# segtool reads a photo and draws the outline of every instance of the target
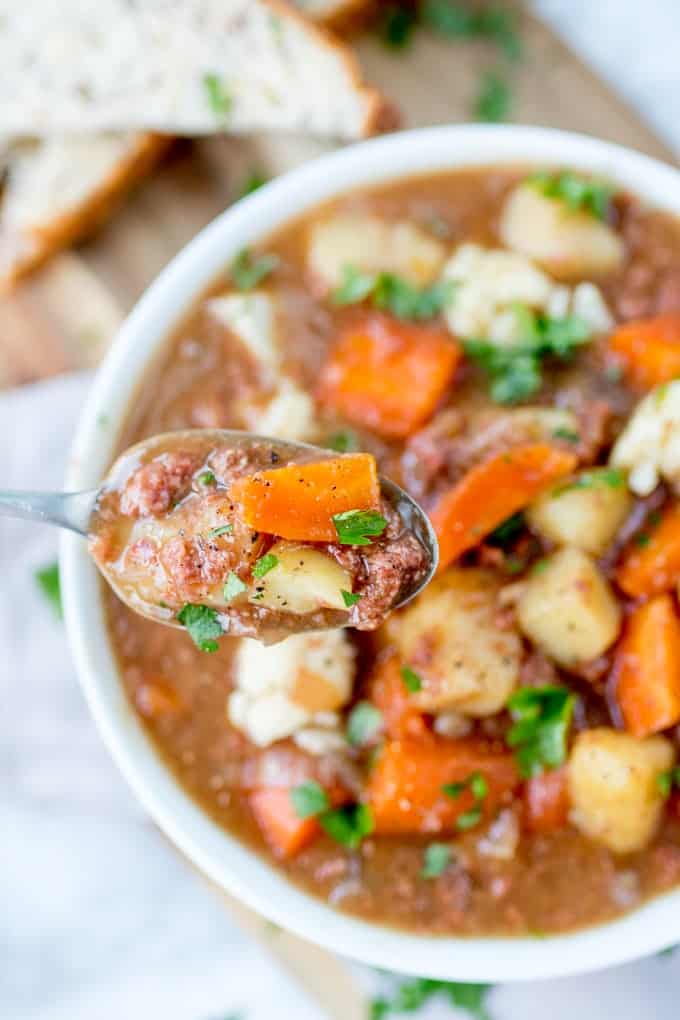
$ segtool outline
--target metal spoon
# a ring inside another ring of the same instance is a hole
[[[326,458],[333,455],[328,450],[308,444],[282,440],[234,430],[186,430],[152,437],[129,448],[116,460],[99,488],[75,493],[0,491],[0,516],[33,520],[62,527],[86,537],[90,536],[93,517],[100,497],[156,447],[168,448],[170,442],[180,448],[183,442],[194,441],[200,436],[215,447],[241,449],[264,443],[270,445],[282,458],[295,459],[301,454]],[[414,588],[403,593],[395,609],[404,605],[416,596],[432,578],[438,566],[438,543],[428,517],[419,505],[402,489],[393,482],[380,476],[381,495],[399,515],[406,529],[414,535],[425,551],[428,561],[428,569]],[[144,604],[131,605],[135,611],[167,625],[179,626],[172,613],[159,613],[155,607],[148,612]]]

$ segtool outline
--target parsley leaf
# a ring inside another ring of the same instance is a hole
[[[482,820],[482,810],[478,805],[469,810],[460,814],[456,820],[456,828],[460,831],[466,831],[475,826]]]
[[[383,716],[379,709],[367,701],[361,701],[352,708],[347,721],[347,740],[353,746],[360,746],[368,743],[381,730],[383,723]]]
[[[579,433],[568,428],[562,427],[558,427],[552,432],[553,438],[560,439],[572,443],[577,443],[580,441],[581,437]]]
[[[232,97],[228,92],[224,83],[220,76],[214,73],[207,73],[203,75],[203,85],[211,110],[220,118],[224,118],[231,112],[232,106]]]
[[[244,182],[237,197],[239,199],[246,197],[263,187],[268,181],[268,177],[257,170],[251,170]]]
[[[423,867],[421,871],[421,877],[425,879],[430,879],[435,878],[442,874],[451,861],[451,849],[447,844],[437,843],[433,843],[428,845],[425,851]]]
[[[349,429],[343,429],[331,434],[327,438],[324,444],[326,447],[340,453],[359,451],[359,439],[356,433]]]
[[[669,797],[674,787],[680,787],[680,766],[676,766],[666,771],[659,773],[656,778],[658,788],[665,800]]]
[[[424,0],[421,13],[423,22],[431,29],[442,36],[450,38],[486,38],[495,43],[503,54],[511,59],[519,59],[522,49],[515,13],[498,6],[483,7],[478,9],[450,0]]]
[[[618,468],[602,468],[583,472],[575,478],[554,489],[552,493],[553,499],[567,492],[574,490],[587,489],[602,486],[613,488],[622,488],[625,484],[625,476]]]
[[[351,849],[357,849],[365,836],[369,835],[374,830],[374,822],[370,808],[367,804],[359,803],[345,806],[336,810],[328,811],[319,817],[319,822],[326,833],[337,842]]]
[[[297,786],[290,791],[290,799],[296,815],[301,819],[305,819],[317,816],[328,810],[329,806],[328,796],[318,782],[311,780]]]
[[[230,275],[237,288],[242,291],[249,291],[256,287],[260,282],[277,269],[280,261],[277,255],[253,255],[249,249],[243,249],[233,261],[230,267]]]
[[[503,547],[510,545],[522,532],[525,526],[525,520],[522,512],[518,512],[508,518],[503,522],[488,536],[486,541],[491,544]]]
[[[211,653],[217,651],[218,647],[217,639],[221,637],[223,632],[216,610],[201,604],[186,604],[177,615],[178,621],[186,628],[191,638],[201,651]]]
[[[465,353],[475,361],[491,380],[491,397],[497,403],[512,404],[524,399],[539,390],[542,384],[542,363],[545,358],[554,357],[565,360],[571,357],[576,349],[590,339],[590,329],[584,321],[575,316],[554,319],[535,312],[523,305],[517,304],[513,309],[517,322],[520,339],[511,345],[499,346],[484,340],[471,340],[464,343]]]
[[[385,9],[380,26],[380,35],[385,45],[394,50],[401,50],[406,48],[412,40],[413,32],[417,23],[417,16],[416,12],[405,7],[394,4],[388,4]]]
[[[422,678],[412,669],[407,665],[401,666],[401,678],[405,686],[410,693],[416,693],[422,689]]]
[[[376,511],[355,509],[336,514],[332,518],[340,544],[363,546],[372,544],[368,536],[380,536],[387,526],[387,520]]]
[[[63,611],[60,586],[60,582],[59,567],[56,561],[39,569],[34,572],[34,578],[44,596],[52,606],[56,614],[59,618],[63,618]]]
[[[345,606],[349,608],[353,606],[359,602],[363,597],[361,594],[349,592],[341,588],[341,595]]]
[[[213,538],[232,533],[233,529],[233,525],[230,522],[221,526],[212,529],[208,532],[209,537]]]
[[[507,745],[515,749],[515,756],[522,776],[528,778],[541,774],[545,768],[554,769],[563,764],[567,755],[567,738],[573,712],[575,697],[566,688],[557,686],[546,686],[541,688],[520,688],[509,698],[508,705],[514,724],[506,735]]]
[[[223,597],[225,602],[229,602],[245,591],[247,587],[243,581],[239,578],[237,574],[231,571],[227,576],[223,591]]]
[[[393,1013],[403,1013],[416,1012],[431,999],[436,996],[445,997],[451,1004],[467,1011],[474,1020],[491,1020],[485,1005],[486,998],[492,987],[488,984],[451,982],[426,978],[412,978],[399,984],[392,999],[382,998],[374,1000],[371,1009],[371,1020],[381,1020]]]
[[[474,113],[477,120],[489,123],[496,123],[507,119],[510,112],[512,98],[510,88],[506,80],[496,71],[486,71],[482,77],[477,97],[474,106]]]
[[[277,566],[279,561],[277,557],[271,553],[267,553],[267,554],[258,559],[253,568],[252,571],[253,576],[260,579]]]
[[[601,220],[606,220],[609,215],[614,189],[611,185],[605,182],[582,177],[570,171],[549,172],[543,171],[531,175],[525,182],[545,196],[563,201],[568,208],[574,211],[581,210]]]
[[[392,273],[365,273],[348,264],[343,270],[343,281],[333,294],[332,298],[335,304],[343,306],[362,302],[370,297],[374,307],[387,312],[400,319],[425,320],[435,317],[450,299],[455,285],[453,281],[439,281],[423,289],[419,289]]]

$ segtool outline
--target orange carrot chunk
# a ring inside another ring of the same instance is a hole
[[[635,608],[628,622],[617,652],[613,674],[614,690],[625,728],[636,737],[643,737],[663,730],[680,722],[680,623],[670,595],[661,595]]]
[[[246,524],[255,530],[293,540],[312,541],[338,541],[338,536],[332,516],[351,510],[374,510],[380,507],[380,490],[374,457],[367,454],[351,454],[321,461],[283,467],[256,473],[236,480],[230,487],[229,498],[239,506],[241,515]]]
[[[568,823],[569,800],[566,776],[566,767],[546,771],[528,780],[524,788],[525,822],[528,829],[536,833],[546,833],[564,828]]]
[[[320,835],[321,829],[315,817],[302,819],[297,816],[292,803],[289,788],[277,787],[257,790],[249,796],[249,805],[267,843],[274,854],[281,859],[291,858]]]
[[[609,339],[609,349],[622,360],[628,382],[642,390],[647,390],[676,378],[680,375],[680,313],[670,313],[642,320],[628,322],[616,329]]]
[[[331,407],[349,421],[390,438],[405,438],[417,430],[432,414],[451,381],[461,356],[460,347],[447,333],[432,328],[403,322],[379,315],[370,315],[346,330],[335,345],[323,370],[317,396],[322,405]]]
[[[381,751],[368,780],[366,799],[372,811],[376,834],[421,834],[472,827],[478,821],[490,817],[504,799],[508,798],[520,781],[512,755],[493,751],[485,742],[477,740],[437,740],[433,738],[423,741],[408,739],[388,741]],[[477,773],[486,782],[486,794],[480,799],[475,796],[469,781]],[[463,784],[464,788],[455,795],[455,784]]]
[[[429,515],[439,542],[440,572],[466,551],[476,546],[503,521],[526,506],[549,485],[573,471],[577,463],[576,455],[542,443],[520,445],[509,452],[495,455],[472,468],[455,486],[443,494]]]
[[[646,544],[633,546],[625,556],[617,572],[617,582],[624,592],[634,598],[659,594],[672,588],[680,579],[680,505],[676,505],[664,512],[659,523],[646,537]]]
[[[367,694],[369,699],[381,712],[386,732],[391,737],[398,738],[408,736],[418,738],[430,736],[422,714],[413,704],[413,695],[407,688],[401,674],[401,663],[399,658],[394,652],[381,655],[370,675],[367,684]]]

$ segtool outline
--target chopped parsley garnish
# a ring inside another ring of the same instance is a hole
[[[191,638],[200,650],[207,653],[212,653],[218,650],[217,639],[221,637],[223,632],[216,610],[210,607],[200,604],[186,604],[178,614],[177,619],[187,630]]]
[[[220,76],[214,73],[207,73],[203,75],[203,86],[211,109],[217,117],[224,118],[231,112],[232,106],[232,98]]]
[[[357,849],[365,836],[369,835],[374,830],[374,822],[370,808],[367,804],[359,803],[345,806],[336,810],[328,811],[319,816],[319,822],[326,833],[338,843],[351,849]]]
[[[590,339],[591,331],[587,323],[578,317],[553,318],[534,312],[526,306],[517,304],[514,308],[520,339],[511,345],[499,346],[484,340],[469,340],[464,345],[466,354],[476,362],[491,380],[491,397],[497,403],[512,404],[522,400],[539,390],[542,384],[542,363],[545,358],[552,357],[567,360],[573,355],[576,349]]]
[[[640,532],[634,537],[634,542],[639,548],[643,548],[649,545],[651,541],[651,536],[646,532]]]
[[[349,429],[343,429],[329,435],[324,444],[328,448],[340,453],[353,452],[359,450],[359,440],[357,434]]]
[[[277,557],[272,553],[268,553],[257,560],[252,570],[252,573],[255,578],[261,578],[277,566],[279,561]]]
[[[223,597],[226,603],[231,601],[246,590],[247,586],[240,578],[237,574],[231,571],[227,576],[223,591]]]
[[[480,806],[476,806],[458,816],[455,823],[456,827],[459,831],[467,831],[477,825],[482,820],[482,810]]]
[[[497,71],[486,71],[482,77],[478,94],[474,106],[474,113],[477,120],[489,123],[495,123],[503,121],[509,116],[512,100],[511,90],[506,80]]]
[[[251,170],[248,176],[245,180],[238,195],[239,199],[246,197],[258,190],[268,182],[268,178],[262,173],[256,170]]]
[[[340,544],[363,546],[371,544],[370,537],[381,535],[387,525],[386,520],[378,511],[353,509],[332,516],[332,518]]]
[[[503,522],[488,536],[487,541],[491,544],[503,547],[511,544],[523,532],[525,525],[525,520],[522,512],[518,512],[508,518]]]
[[[353,707],[348,717],[346,733],[348,742],[353,746],[361,746],[367,744],[376,736],[383,726],[383,716],[379,709],[367,701],[361,701]]]
[[[205,471],[198,476],[197,479],[198,484],[205,487],[214,486],[216,483],[216,479],[214,475],[211,471]]]
[[[374,307],[387,312],[401,319],[424,320],[432,318],[438,314],[449,300],[455,287],[454,281],[439,281],[423,289],[419,289],[392,273],[364,273],[352,266],[345,266],[343,272],[343,281],[333,294],[334,303],[341,306],[359,303],[370,298]]]
[[[361,594],[349,592],[341,588],[341,595],[344,603],[346,607],[350,608],[356,604],[361,600],[363,596]]]
[[[451,859],[451,850],[449,845],[440,843],[433,843],[428,845],[425,851],[423,868],[420,875],[425,879],[432,879],[441,875],[450,863]]]
[[[237,288],[242,291],[250,291],[269,275],[278,268],[279,260],[278,256],[273,254],[253,255],[249,249],[244,249],[236,257],[230,265],[230,275]]]
[[[407,665],[402,665],[400,672],[402,681],[409,693],[416,693],[422,689],[422,678],[412,668]]]
[[[209,537],[214,538],[227,534],[233,533],[233,526],[230,522],[212,529],[209,532]]]
[[[580,441],[581,437],[579,433],[573,430],[563,427],[559,427],[554,430],[552,434],[554,438],[563,440],[572,443],[577,443]]]
[[[561,200],[570,209],[584,211],[601,220],[607,220],[609,213],[614,190],[608,183],[586,178],[569,171],[550,172],[545,171],[532,174],[525,182],[547,197]]]
[[[380,35],[386,45],[390,48],[396,50],[404,49],[410,44],[414,30],[417,24],[417,15],[414,10],[395,4],[388,4],[383,14],[380,26]]]
[[[52,606],[54,611],[60,619],[63,615],[63,611],[60,586],[60,582],[59,567],[56,561],[39,569],[34,572],[34,577],[43,595]]]
[[[290,799],[296,814],[300,819],[305,819],[318,816],[329,809],[329,801],[325,790],[315,781],[308,781],[290,790]]]
[[[566,688],[558,686],[546,686],[541,688],[520,688],[509,698],[508,705],[514,724],[506,735],[507,745],[515,749],[515,755],[522,777],[529,778],[540,774],[546,769],[554,769],[563,764],[567,755],[567,737],[573,713],[575,698]]]
[[[389,998],[382,997],[374,1000],[371,1005],[370,1020],[383,1020],[391,1014],[408,1013],[416,1012],[434,997],[446,998],[451,1005],[466,1011],[473,1020],[492,1020],[485,1004],[486,998],[492,987],[488,984],[451,982],[426,978],[411,978],[398,984],[394,995]]]
[[[495,43],[504,55],[511,59],[518,59],[521,55],[521,40],[518,32],[517,19],[513,11],[494,5],[475,8],[468,4],[459,3],[454,0],[423,0],[421,12],[422,21],[437,34],[450,38],[485,38]]]
[[[573,490],[587,489],[602,486],[613,488],[622,488],[625,484],[625,476],[619,469],[611,468],[605,468],[584,472],[575,478],[554,489],[552,494],[553,498]]]
[[[488,781],[482,773],[475,771],[461,782],[449,783],[442,785],[442,793],[454,799],[459,798],[465,790],[470,790],[475,802],[472,807],[458,816],[455,823],[457,830],[463,832],[472,828],[480,822],[483,816],[482,803],[488,794],[489,790]]]
[[[674,787],[680,787],[680,765],[663,772],[657,774],[657,787],[665,799],[669,797]]]

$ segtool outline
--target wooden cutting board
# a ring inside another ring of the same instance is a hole
[[[270,177],[328,150],[330,145],[308,139],[270,136],[245,139],[218,138],[194,143],[179,143],[167,160],[94,240],[72,253],[64,253],[23,284],[11,297],[0,299],[0,388],[97,365],[118,325],[151,280],[188,239],[234,200],[249,172],[255,168]],[[622,143],[674,163],[677,157],[542,23],[528,15],[523,18],[524,60],[508,68],[515,98],[511,120],[582,131]],[[404,127],[467,121],[482,70],[496,67],[499,57],[487,43],[448,43],[421,33],[410,50],[394,54],[368,36],[356,43],[368,76],[396,101],[404,115]],[[245,929],[260,939],[331,1017],[341,1020],[360,1020],[367,1015],[365,1004],[348,968],[337,958],[267,924],[241,905],[225,898],[226,905]]]

